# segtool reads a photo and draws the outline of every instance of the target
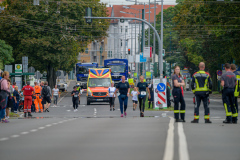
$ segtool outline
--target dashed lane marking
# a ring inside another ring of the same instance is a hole
[[[11,138],[16,138],[20,136],[21,135],[12,135]]]
[[[48,127],[51,127],[53,125],[49,124],[44,126]]]
[[[30,132],[36,132],[37,130],[38,129],[34,129],[30,130]]]
[[[0,141],[5,141],[9,139],[10,138],[4,137],[6,138],[1,138]]]
[[[28,134],[30,132],[21,132],[22,135]]]
[[[39,127],[39,129],[44,129],[46,127]]]

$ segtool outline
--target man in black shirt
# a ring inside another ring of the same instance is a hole
[[[228,63],[226,63],[225,66],[226,73],[224,73],[221,77],[221,86],[224,87],[223,90],[222,97],[223,103],[226,113],[226,120],[222,122],[224,123],[237,123],[237,114],[236,110],[234,106],[234,90],[236,83],[237,83],[235,74],[231,72],[230,68],[230,64]]]
[[[73,104],[74,112],[79,111],[77,110],[80,97],[80,92],[78,91],[76,86],[74,86],[73,89],[74,89],[71,93]]]
[[[122,76],[120,84],[119,82],[116,88],[115,94],[115,96],[117,92],[119,89],[120,95],[118,96],[119,100],[121,113],[121,117],[123,117],[123,102],[124,104],[124,113],[125,117],[127,115],[126,110],[127,108],[128,98],[130,90],[130,88],[129,83],[125,81],[125,76]]]

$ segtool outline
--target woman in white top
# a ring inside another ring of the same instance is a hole
[[[135,111],[138,103],[138,96],[137,98],[138,94],[137,87],[134,87],[134,89],[131,93],[133,105],[133,111]]]
[[[58,90],[57,85],[54,86],[56,87],[52,89],[52,98],[54,98],[54,106],[52,107],[56,107],[57,105],[58,98],[60,98],[59,89]]]
[[[111,85],[112,86],[108,88],[109,101],[110,105],[110,111],[114,110],[113,111],[116,109],[114,108],[115,94],[114,93],[116,89],[114,86],[114,84],[112,81]]]

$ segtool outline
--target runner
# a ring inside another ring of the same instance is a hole
[[[151,95],[149,90],[148,85],[145,81],[144,83],[144,77],[142,76],[140,76],[140,81],[137,85],[138,97],[139,101],[140,117],[144,117],[144,112],[145,106],[146,96],[147,98],[146,93],[146,89],[148,92],[149,98],[151,98]]]
[[[115,94],[114,93],[116,89],[114,86],[114,82],[112,82],[111,85],[112,86],[108,88],[108,91],[109,95],[108,93],[109,97],[110,107],[110,111],[114,110],[113,111],[116,109],[114,108]]]
[[[58,90],[57,85],[54,86],[56,87],[52,89],[52,97],[54,100],[54,106],[52,107],[57,107],[58,98],[60,98],[59,89]]]
[[[125,117],[127,114],[126,112],[127,108],[128,98],[130,90],[130,88],[129,83],[125,81],[125,76],[122,76],[121,81],[122,82],[119,82],[117,86],[114,95],[115,93],[115,97],[117,92],[119,89],[120,95],[118,96],[120,105],[121,117],[123,117],[123,110],[124,112]],[[124,103],[124,107],[123,109],[123,105]]]
[[[138,100],[137,95],[138,97],[137,87],[134,87],[134,89],[131,93],[133,105],[133,111],[135,111],[138,103]]]
[[[78,105],[80,97],[80,92],[78,91],[76,86],[74,86],[73,89],[74,89],[71,93],[73,105],[74,111],[75,112],[79,110],[77,109],[78,107]]]

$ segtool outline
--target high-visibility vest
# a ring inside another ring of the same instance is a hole
[[[195,78],[195,81],[196,87],[193,91],[194,94],[196,91],[211,91],[208,87],[208,78],[211,76],[204,71],[199,71],[195,73],[193,77]],[[202,77],[205,78],[203,77],[207,78],[205,80],[204,86],[202,87],[199,86],[199,83],[197,79],[198,77]]]
[[[41,93],[41,86],[37,85],[35,86],[34,87],[35,93]]]
[[[236,75],[237,81],[237,86],[236,84],[235,89],[234,96],[237,97],[239,96],[240,86],[240,75]]]

